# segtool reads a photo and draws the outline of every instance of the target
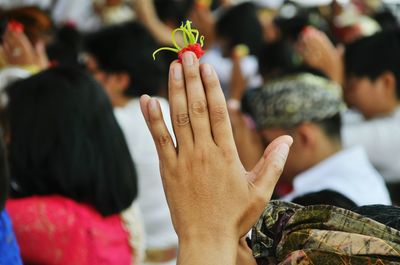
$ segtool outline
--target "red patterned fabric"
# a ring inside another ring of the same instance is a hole
[[[33,197],[18,199],[11,199],[7,202],[6,207],[12,220],[18,243],[19,243],[22,257],[25,263],[30,264],[53,265],[68,265],[72,264],[79,265],[127,265],[132,263],[132,250],[128,243],[129,234],[124,229],[119,215],[104,217],[90,207],[59,196],[48,196],[44,197]]]

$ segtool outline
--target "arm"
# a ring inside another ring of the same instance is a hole
[[[226,102],[214,70],[207,64],[201,66],[192,52],[185,52],[182,65],[174,61],[171,66],[169,80],[169,96],[172,121],[178,147],[175,147],[163,119],[158,101],[147,96],[142,96],[141,101],[142,112],[155,142],[160,162],[160,169],[165,192],[174,226],[179,239],[179,250],[178,265],[186,265],[235,264],[239,239],[247,233],[260,216],[271,195],[285,163],[292,140],[289,136],[279,137],[265,150],[264,154],[252,171],[246,171],[241,163],[236,149],[226,106]]]
[[[263,152],[264,147],[259,135],[246,124],[245,117],[241,111],[240,106],[243,95],[247,87],[247,81],[244,76],[240,64],[242,56],[240,56],[238,49],[234,49],[232,56],[232,68],[231,83],[230,98],[228,101],[228,106],[233,132],[235,142],[239,156],[245,168],[249,170],[255,166]]]
[[[171,38],[172,29],[165,24],[159,19],[154,6],[153,0],[136,0],[133,2],[133,6],[138,18],[149,31],[152,35],[160,44],[167,45],[172,45]],[[181,45],[183,45],[183,40],[179,36],[177,42]]]
[[[335,81],[340,84],[344,83],[343,82],[344,71],[343,60],[343,49],[339,47],[337,48],[333,45],[327,36],[322,32],[316,29],[311,27],[307,27],[303,32],[300,37],[300,39],[297,44],[298,49],[304,60],[306,64],[312,67],[321,71],[331,79]]]

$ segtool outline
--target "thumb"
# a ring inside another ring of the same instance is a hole
[[[293,141],[292,137],[288,136],[281,136],[269,144],[265,151],[263,156],[257,164],[252,171],[254,178],[253,182],[256,187],[260,189],[263,194],[270,197],[281,174],[285,165],[288,154]]]

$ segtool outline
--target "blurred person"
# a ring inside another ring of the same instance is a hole
[[[52,41],[54,28],[53,22],[49,13],[35,6],[24,6],[3,11],[1,16],[6,18],[10,21],[15,21],[21,23],[23,26],[23,31],[27,36],[30,41],[34,46],[42,44],[46,44]]]
[[[342,85],[344,81],[343,56],[344,50],[343,46],[339,44],[335,46],[325,33],[313,27],[306,27],[300,34],[298,39],[295,45],[296,49],[301,57],[302,63],[304,65],[318,70],[331,79],[341,85]]]
[[[157,44],[145,28],[138,23],[129,23],[122,25],[106,28],[89,36],[86,41],[86,51],[88,55],[87,68],[92,74],[104,87],[114,107],[114,112],[126,138],[131,155],[137,168],[139,183],[139,194],[138,201],[143,214],[146,233],[146,264],[175,264],[177,252],[177,239],[172,226],[167,204],[163,193],[159,170],[159,162],[157,158],[156,150],[152,142],[151,136],[147,130],[145,121],[140,113],[139,96],[145,93],[156,97],[161,89],[165,87],[163,62],[154,61],[151,55],[153,51],[157,49]],[[159,98],[163,108],[166,112],[169,106],[165,99]]]
[[[298,197],[314,192],[325,190],[330,190],[338,192],[359,205],[376,204],[391,204],[390,198],[382,177],[372,166],[364,149],[358,147],[343,149],[342,144],[341,131],[341,113],[345,107],[341,95],[341,87],[327,78],[299,70],[299,72],[287,73],[280,77],[269,81],[261,88],[248,91],[245,97],[250,114],[253,118],[265,142],[268,143],[279,136],[287,134],[291,135],[294,140],[281,179],[293,184],[293,190],[281,199],[291,201]],[[371,187],[374,187],[374,193],[370,192]]]
[[[218,19],[216,25],[216,32],[223,56],[230,56],[235,46],[242,44],[247,46],[250,54],[257,55],[262,43],[262,36],[261,25],[258,19],[256,11],[257,10],[255,5],[249,2],[245,2],[231,7],[224,11]]]
[[[52,24],[51,20],[47,14],[39,9],[34,7],[23,7],[6,11],[1,14],[0,19],[3,25],[1,48],[1,56],[4,63],[0,69],[0,89],[1,91],[9,84],[18,79],[25,78],[42,70],[47,68],[49,64],[45,47],[47,43],[51,42],[52,36]]]
[[[133,202],[137,195],[137,182],[135,169],[122,133],[113,114],[109,100],[99,84],[88,75],[76,69],[66,68],[54,68],[12,84],[7,90],[9,101],[5,110],[11,180],[11,199],[7,203],[7,208],[12,218],[24,262],[29,264],[130,264],[140,262],[134,257],[138,254],[133,243],[137,239],[141,221],[135,216],[137,210]]]
[[[360,5],[354,1],[344,3],[340,3],[337,1],[332,1],[332,9],[334,10],[332,20],[331,27],[333,35],[342,43],[350,43],[358,39],[363,37],[372,35],[382,30],[377,21],[376,21],[369,15],[364,13],[368,11],[364,9],[366,1],[356,1],[362,4]]]
[[[194,3],[194,0],[165,1],[159,0],[135,0],[133,3],[134,10],[138,21],[144,25],[158,43],[164,45],[172,45],[171,36],[173,29],[178,27],[188,18]],[[183,44],[183,38],[179,37],[178,36],[177,41],[179,44]]]
[[[395,136],[398,129],[397,123],[398,95],[397,89],[398,41],[397,31],[390,31],[378,33],[372,36],[363,38],[348,45],[343,49],[334,46],[324,34],[313,28],[303,34],[299,50],[305,60],[305,63],[319,70],[337,82],[344,84],[344,98],[349,107],[362,113],[363,118],[351,111],[345,113],[343,117],[342,136],[344,147],[360,145],[364,147],[372,164],[384,177],[390,188],[392,197],[396,203],[400,203],[400,198],[396,197],[398,193],[398,180],[399,172],[397,160],[397,151],[399,144]]]
[[[135,14],[130,4],[133,1],[127,0],[93,0],[93,7],[96,12],[100,18],[102,23],[102,27],[117,24],[121,24],[135,19]]]
[[[50,66],[62,66],[81,67],[82,65],[81,55],[83,48],[83,36],[74,26],[69,24],[57,29],[54,40],[51,44],[48,45],[46,49]]]
[[[240,63],[243,75],[246,81],[246,88],[252,88],[261,85],[262,81],[258,71],[258,63],[256,57],[262,44],[263,40],[261,24],[257,16],[257,9],[254,3],[248,2],[227,6],[222,9],[215,25],[215,45],[208,50],[202,58],[202,62],[206,62],[215,66],[223,89],[226,96],[230,98],[231,81],[233,70],[233,63],[232,56],[234,56],[235,49],[239,46],[243,47],[244,52],[240,59]]]
[[[343,142],[345,146],[363,145],[372,163],[382,174],[388,184],[394,188],[392,194],[396,202],[400,203],[400,166],[398,162],[400,143],[398,136],[400,132],[400,105],[400,72],[398,68],[400,61],[400,35],[399,31],[380,32],[375,35],[361,39],[347,46],[345,56],[346,75],[345,98],[349,106],[359,111],[365,117],[357,122],[348,123],[342,130]]]

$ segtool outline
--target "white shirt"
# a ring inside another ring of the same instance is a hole
[[[207,51],[201,59],[201,62],[206,62],[213,66],[220,80],[221,85],[225,93],[225,94],[229,93],[231,78],[232,68],[233,66],[231,58],[225,58],[223,57],[219,48],[215,46]],[[258,68],[259,68],[257,59],[254,55],[250,55],[243,58],[240,63],[242,72],[245,79],[248,80],[248,87],[253,88],[258,87],[262,85],[262,77],[258,72]]]
[[[397,108],[391,115],[370,120],[363,120],[360,122],[344,123],[342,130],[342,139],[344,147],[357,146],[363,146],[366,151],[371,162],[374,166],[383,176],[387,182],[400,182],[400,108]]]
[[[328,189],[338,192],[350,199],[358,205],[380,204],[391,205],[389,194],[382,177],[373,167],[370,163],[364,150],[360,147],[345,149],[328,158],[304,172],[295,177],[293,185],[294,190],[282,199],[290,201],[297,197],[310,193]]]
[[[140,209],[141,209],[145,227],[147,248],[168,248],[177,246],[177,237],[172,225],[168,206],[165,197],[159,170],[159,162],[155,146],[140,109],[139,99],[135,98],[130,101],[127,105],[123,107],[115,108],[114,113],[123,131],[137,171],[139,188],[139,195],[138,200]],[[169,109],[167,100],[159,98],[164,117],[170,129],[171,127]]]
[[[12,67],[8,67],[1,69],[0,70],[0,106],[3,107],[8,103],[8,98],[5,91],[5,88],[13,83],[13,82],[30,77],[32,73],[24,69],[19,67],[14,66]]]

